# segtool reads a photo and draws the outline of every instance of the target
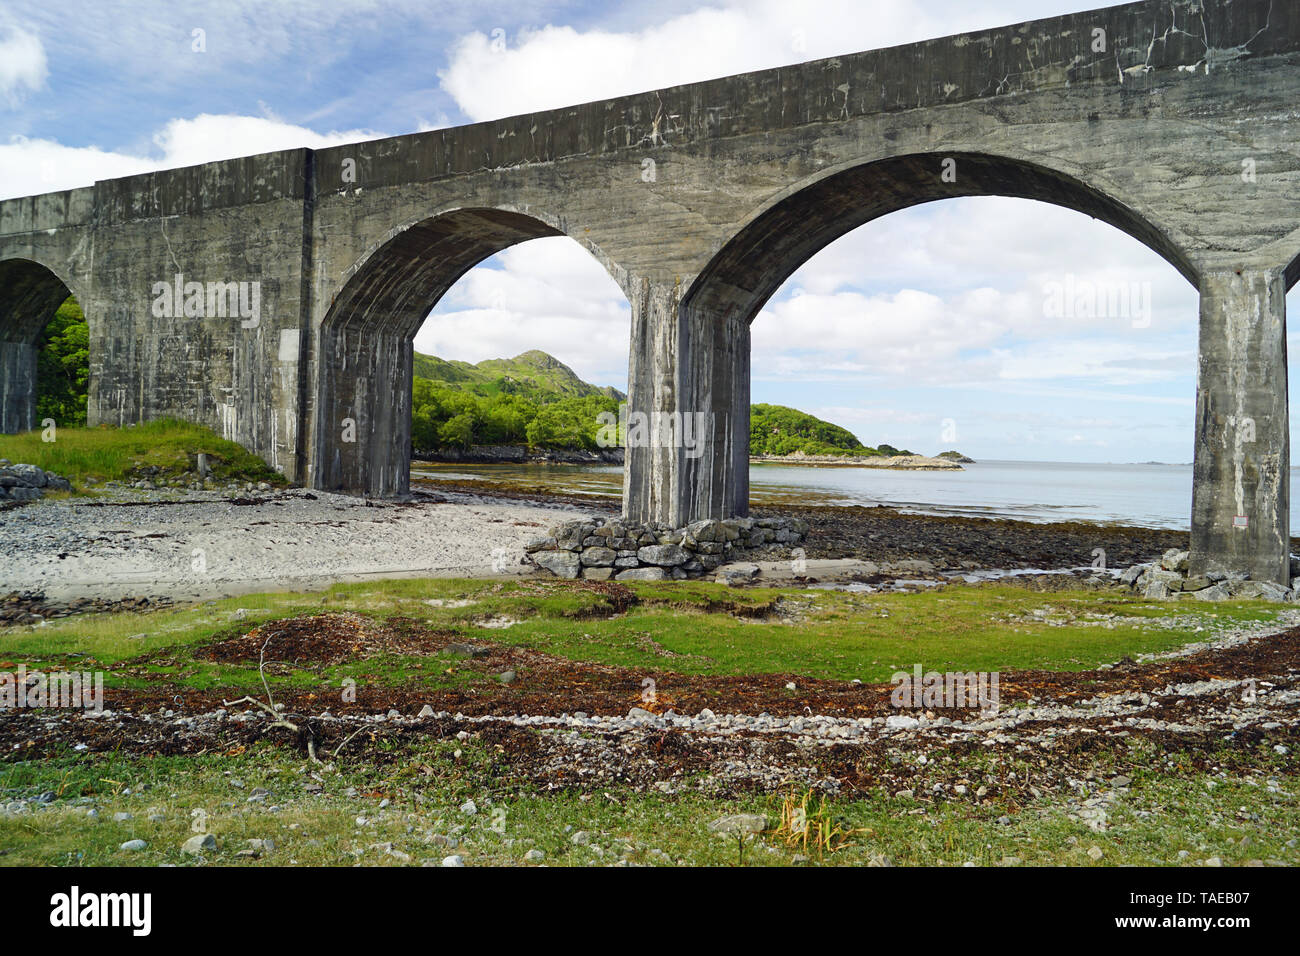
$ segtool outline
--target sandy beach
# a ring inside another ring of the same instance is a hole
[[[208,492],[122,490],[44,501],[0,514],[0,592],[39,592],[53,604],[81,599],[165,598],[176,603],[272,590],[311,590],[337,582],[389,577],[492,577],[542,573],[524,560],[526,542],[566,519],[617,511],[615,499],[470,482],[418,483],[409,501],[375,500],[297,489],[231,496]],[[979,569],[1080,569],[1089,566],[1094,548],[1104,548],[1113,567],[1124,567],[1184,544],[1185,534],[1130,528],[911,515],[889,508],[803,507],[753,513],[802,516],[812,527],[797,575],[790,570],[787,554],[757,555],[765,582],[857,580],[865,562],[878,562],[888,577],[892,566],[906,577],[932,578]]]
[[[51,602],[83,597],[164,596],[179,601],[268,590],[321,588],[337,581],[399,576],[478,577],[531,572],[523,563],[523,544],[551,525],[574,514],[572,507],[483,501],[468,496],[418,495],[411,502],[379,501],[296,489],[238,498],[208,493],[137,492],[46,501],[0,514],[0,591],[42,591]]]

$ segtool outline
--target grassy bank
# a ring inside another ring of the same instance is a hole
[[[631,583],[636,604],[617,610],[609,592],[540,581],[410,580],[339,584],[320,593],[271,593],[207,602],[194,608],[65,618],[41,626],[0,629],[0,659],[32,666],[76,662],[113,667],[129,660],[139,664],[107,675],[107,686],[133,686],[150,673],[192,688],[261,686],[256,667],[213,662],[195,656],[195,651],[218,635],[251,630],[254,625],[323,611],[356,613],[378,622],[404,622],[496,644],[531,648],[569,660],[691,675],[800,674],[813,678],[881,682],[917,663],[937,670],[1087,669],[1128,655],[1172,649],[1242,623],[1275,620],[1280,606],[1250,601],[1170,606],[1119,592],[1034,592],[1012,586],[959,586],[913,594],[859,594],[824,590],[730,589],[709,583]],[[333,685],[346,675],[392,685],[446,686],[447,675],[438,668],[412,670],[412,655],[381,654],[326,668],[306,661],[278,668],[268,679],[283,686]]]
[[[148,475],[157,479],[175,479],[195,468],[197,453],[207,453],[213,479],[220,481],[253,481],[285,484],[285,478],[238,444],[221,438],[206,427],[174,420],[160,420],[125,428],[109,427],[58,428],[53,441],[45,441],[41,430],[0,436],[0,459],[33,464],[69,479],[78,488],[90,483],[135,480]]]
[[[1160,605],[1120,592],[1034,592],[1011,586],[956,586],[916,594],[864,594],[802,589],[733,589],[702,583],[596,586],[554,581],[402,580],[338,585],[325,592],[253,595],[171,610],[87,616],[0,630],[0,669],[104,671],[109,710],[123,694],[129,731],[160,727],[155,743],[124,745],[108,714],[34,743],[39,715],[0,713],[0,865],[436,865],[453,853],[474,864],[899,865],[1200,865],[1299,862],[1300,788],[1285,726],[1269,735],[1087,733],[1031,746],[989,739],[954,747],[918,739],[884,750],[865,745],[810,749],[785,766],[840,766],[845,785],[829,798],[788,776],[771,792],[713,786],[710,756],[688,765],[672,795],[619,776],[554,788],[542,772],[555,731],[498,730],[436,717],[409,730],[365,718],[318,745],[319,763],[285,730],[241,738],[237,722],[196,744],[175,720],[248,694],[285,705],[287,715],[415,713],[425,703],[450,711],[623,713],[638,701],[644,674],[659,681],[661,710],[675,700],[691,715],[716,688],[733,702],[764,680],[777,690],[760,705],[781,713],[831,699],[811,678],[884,682],[900,668],[1072,673],[1133,655],[1182,647],[1243,625],[1275,623],[1287,609],[1261,602]],[[445,653],[446,640],[507,648],[520,678],[508,687],[496,675],[503,665]],[[667,735],[642,741],[654,760],[668,763],[721,746],[723,737],[680,744]],[[763,816],[762,830],[744,839],[719,837],[707,825],[735,812]],[[198,831],[214,835],[216,847],[195,858],[180,849]],[[1105,827],[1092,826],[1080,811],[1085,797],[1103,801]],[[805,806],[810,828],[791,834],[794,806]],[[352,705],[340,691],[351,679],[362,694]],[[634,755],[624,749],[612,757],[621,775]],[[1126,676],[1105,693],[1135,687]],[[1073,678],[1093,686],[1099,671]],[[786,675],[799,686],[783,698]],[[290,629],[288,644],[268,643]]]
[[[468,865],[531,865],[527,852],[538,849],[547,865],[606,865],[618,861],[649,865],[871,865],[1198,865],[1214,859],[1229,867],[1260,859],[1296,863],[1296,850],[1285,843],[1300,830],[1300,783],[1291,775],[1269,785],[1267,771],[1242,776],[1217,774],[1166,775],[1157,770],[1139,775],[1101,834],[1068,816],[1060,801],[1047,794],[1026,806],[945,804],[929,807],[884,793],[808,805],[812,819],[836,834],[831,851],[788,838],[783,805],[789,794],[725,800],[694,794],[621,793],[600,798],[506,786],[494,775],[491,749],[472,742],[440,742],[381,760],[341,760],[322,773],[280,747],[260,746],[242,753],[193,757],[68,756],[43,762],[0,766],[0,787],[12,793],[55,790],[61,798],[54,808],[0,819],[0,864],[86,866],[197,864],[202,861],[181,852],[198,814],[219,845],[201,860],[222,865],[418,865],[458,853]],[[763,814],[767,830],[744,840],[715,836],[706,825],[731,813]],[[250,840],[273,841],[274,849],[240,857]],[[121,850],[123,842],[145,840],[143,851]],[[468,799],[476,802],[473,815],[461,809]],[[320,790],[305,792],[317,777]]]

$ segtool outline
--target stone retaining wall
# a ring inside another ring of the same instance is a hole
[[[679,530],[657,525],[632,523],[619,519],[590,519],[570,521],[551,529],[548,535],[530,541],[526,547],[529,560],[560,578],[599,580],[655,580],[697,578],[717,569],[721,565],[748,557],[756,550],[786,550],[800,545],[809,528],[806,522],[793,518],[736,518],[699,521]]]
[[[1193,575],[1189,569],[1189,552],[1170,548],[1162,557],[1161,561],[1132,566],[1120,575],[1119,584],[1129,587],[1146,598],[1157,600],[1194,600],[1215,602],[1233,599],[1259,599],[1281,602],[1292,602],[1300,598],[1300,577],[1293,577],[1291,589],[1269,581],[1253,581],[1244,573],[1225,574],[1214,572],[1203,575]],[[1300,575],[1300,565],[1293,557],[1291,575]]]

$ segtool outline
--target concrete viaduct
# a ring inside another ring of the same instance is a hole
[[[1300,273],[1300,6],[1277,0],[1151,0],[1003,28],[828,59],[479,124],[317,150],[293,150],[146,174],[0,203],[0,429],[33,428],[35,342],[69,291],[82,303],[90,329],[89,423],[121,424],[171,416],[206,423],[309,487],[373,495],[407,492],[413,335],[440,297],[472,266],[513,244],[542,236],[572,236],[608,269],[632,303],[629,403],[633,410],[708,414],[713,425],[704,456],[654,444],[628,449],[623,505],[629,517],[672,522],[746,513],[751,321],[774,290],[814,253],[853,228],[899,209],[952,196],[999,195],[1044,200],[1105,220],[1158,252],[1201,292],[1191,540],[1194,569],[1246,571],[1259,580],[1287,580],[1289,548],[1289,469],[1285,295]]]

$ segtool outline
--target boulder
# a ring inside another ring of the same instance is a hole
[[[580,560],[582,565],[586,567],[612,567],[617,557],[617,552],[605,547],[597,546],[587,548],[581,552]]]
[[[557,540],[558,547],[565,550],[575,551],[580,549],[583,541],[593,533],[596,526],[594,522],[572,521],[565,523],[554,529],[554,535]]]
[[[216,838],[211,834],[198,834],[187,839],[181,846],[181,851],[188,855],[199,855],[205,851],[211,851],[217,848]]]
[[[1172,592],[1168,585],[1164,582],[1159,580],[1152,580],[1147,583],[1143,591],[1143,597],[1148,599],[1159,600],[1169,600]]]
[[[1233,597],[1243,599],[1259,599],[1280,602],[1290,601],[1292,594],[1292,590],[1271,582],[1251,581],[1247,580],[1236,583],[1230,586],[1230,590]]]
[[[721,522],[713,519],[706,519],[687,525],[686,532],[697,542],[702,542],[714,543],[719,541],[718,535],[721,527]]]
[[[1135,565],[1122,572],[1119,578],[1119,582],[1126,586],[1133,586],[1143,574],[1152,569],[1152,565],[1148,564]]]
[[[1227,586],[1222,583],[1217,583],[1203,589],[1195,591],[1192,596],[1197,600],[1210,602],[1214,602],[1227,600],[1232,596]]]
[[[633,568],[621,571],[616,575],[615,580],[624,581],[630,580],[661,581],[667,579],[667,574],[662,567],[648,567],[646,568]]]
[[[716,583],[732,586],[736,586],[752,582],[759,575],[759,568],[753,564],[731,564],[722,566],[717,569]]]
[[[565,579],[577,579],[581,566],[580,555],[571,550],[560,551],[540,551],[533,554],[532,559],[538,566],[550,571],[558,577]]]
[[[1189,552],[1177,549],[1169,549],[1163,555],[1160,563],[1162,568],[1167,571],[1184,572],[1188,571]]]
[[[691,559],[691,554],[677,544],[663,544],[643,547],[638,550],[637,556],[642,563],[663,567],[671,567],[683,564]]]
[[[19,463],[8,467],[7,472],[17,478],[21,484],[33,488],[42,488],[46,486],[47,480],[47,475],[42,469],[35,465]]]
[[[720,522],[717,532],[717,540],[732,542],[740,540],[742,527],[744,527],[746,531],[752,527],[752,523],[747,526],[742,526],[742,519],[727,519]]]
[[[1182,590],[1184,578],[1181,573],[1159,568],[1148,572],[1145,576],[1145,583],[1148,587],[1153,583],[1162,583],[1171,591]]]

